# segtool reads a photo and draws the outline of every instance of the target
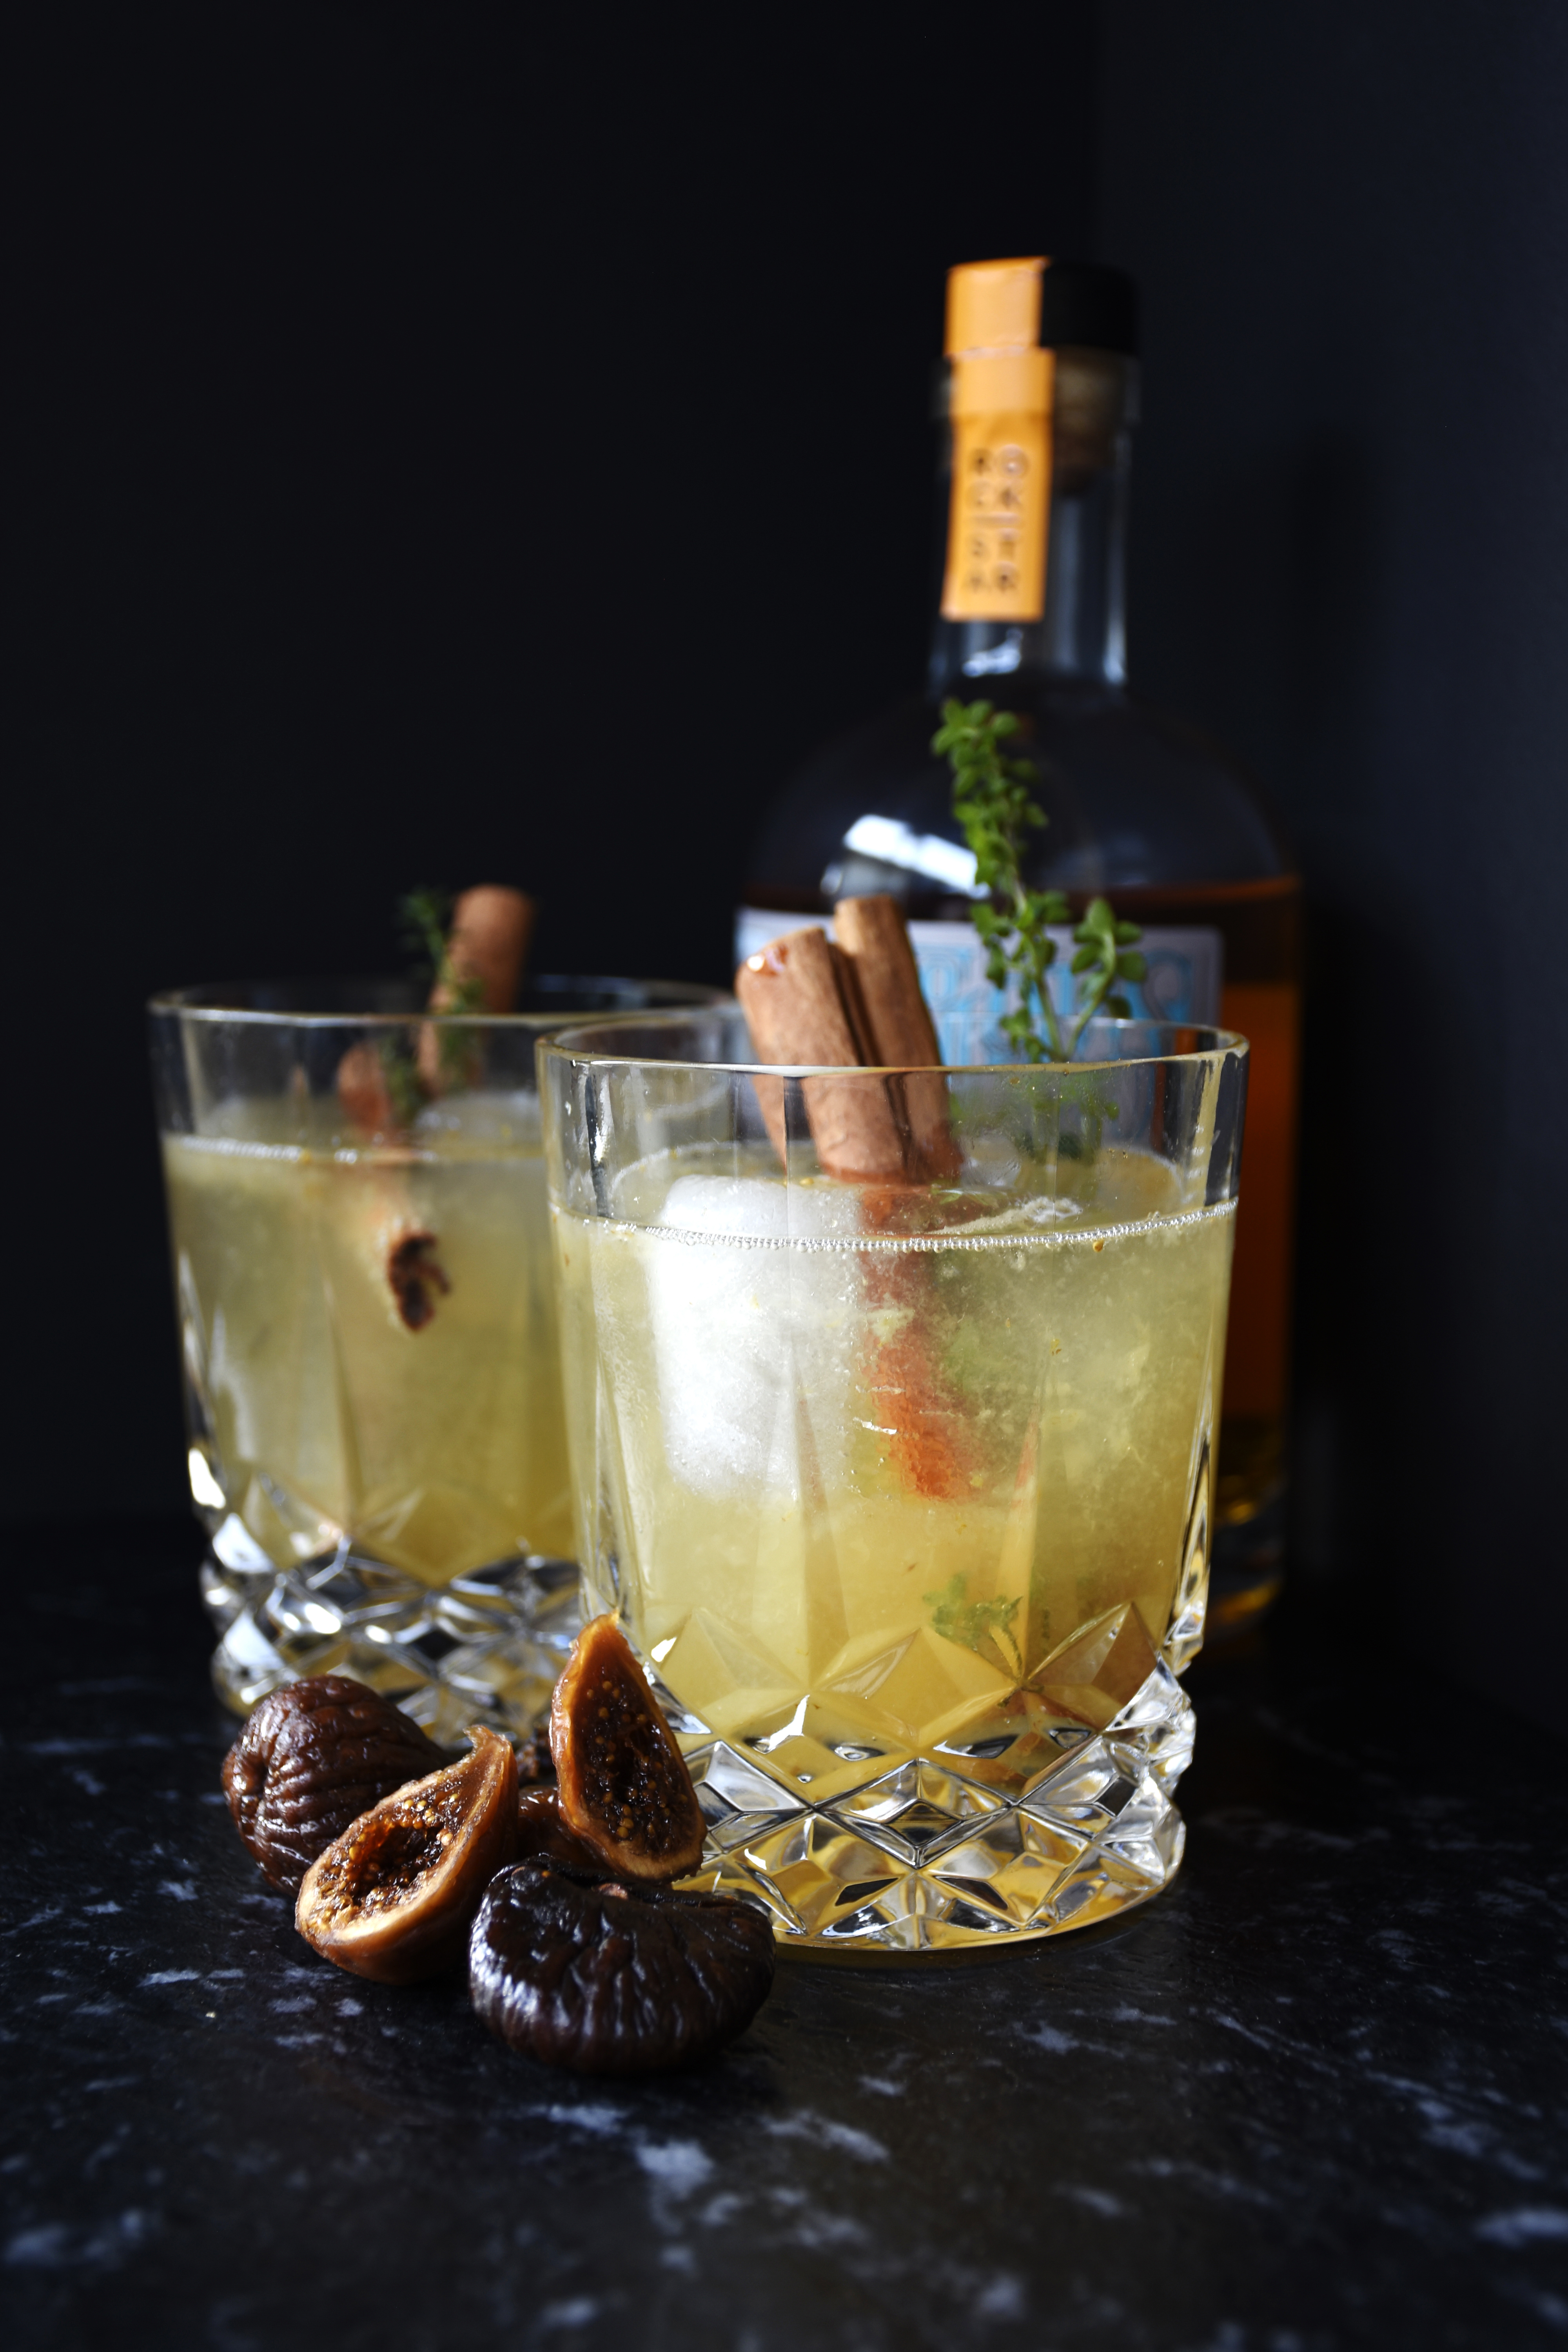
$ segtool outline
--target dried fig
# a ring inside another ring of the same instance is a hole
[[[357,1818],[400,1787],[434,1770],[444,1759],[441,1752],[408,1717],[365,1685],[346,1676],[329,1675],[300,1679],[270,1694],[254,1710],[224,1762],[221,1780],[236,1823],[248,1849],[272,1885],[294,1893],[309,1867]]]
[[[520,1798],[518,1858],[547,1857],[589,1874],[595,1880],[604,1874],[604,1862],[594,1847],[570,1829],[562,1818],[555,1787],[524,1790]]]
[[[469,1939],[469,1984],[473,2004],[484,2022],[512,2048],[544,2062],[590,2073],[644,2073],[667,2069],[708,2054],[744,2030],[771,1988],[775,1958],[772,1928],[763,1911],[736,1898],[653,1885],[601,1884],[545,1856],[502,1872],[485,1895]]]
[[[555,1768],[550,1748],[548,1725],[535,1727],[517,1749],[520,1783],[555,1782]]]
[[[610,1615],[603,1615],[584,1627],[554,1692],[551,1718],[551,1746],[556,1767],[561,1815],[567,1826],[594,1848],[614,1874],[632,1880],[671,1880],[695,1868],[701,1855],[706,1827],[688,1768],[625,1638]]]
[[[484,1726],[469,1730],[472,1755],[395,1792],[355,1822],[310,1868],[299,1891],[295,1925],[314,1948],[347,1970],[381,1982],[405,1984],[437,1974],[460,1958],[471,1918],[489,1881],[518,1851],[518,1793],[515,1758],[507,1739]]]

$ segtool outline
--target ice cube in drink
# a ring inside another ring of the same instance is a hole
[[[1153,1153],[1101,1148],[1081,1182],[1042,1193],[784,1180],[763,1146],[684,1151],[626,1171],[606,1219],[554,1210],[582,1557],[603,1605],[616,1606],[675,1706],[715,1805],[716,1839],[737,1825],[719,1881],[762,1892],[792,1934],[839,1933],[848,1895],[898,1878],[954,1919],[1016,1927],[1058,1864],[1033,1853],[1027,1815],[1006,1811],[1017,1869],[988,1848],[968,1874],[980,1893],[962,1901],[892,1859],[877,1809],[956,1853],[966,1813],[1016,1805],[1149,1688],[1167,1692],[1178,1758],[1185,1705],[1169,1673],[1195,1643],[1190,1615],[1203,1571],[1234,1213]],[[1157,1792],[1143,1809],[1159,1837],[1142,1889],[1152,1892],[1179,1854],[1180,1822]],[[1086,1815],[1121,1767],[1087,1749]],[[1100,1886],[1104,1909],[1135,1897]],[[887,1905],[867,1931],[888,1940]]]

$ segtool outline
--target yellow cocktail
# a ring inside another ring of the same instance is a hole
[[[710,1881],[762,1895],[786,1935],[826,1946],[940,1947],[1080,1923],[1158,1890],[1179,1859],[1181,1829],[1168,1793],[1190,1746],[1190,1712],[1174,1679],[1201,1636],[1235,1197],[1231,1143],[1242,1055],[1229,1047],[1109,1072],[949,1074],[963,1171],[942,1185],[865,1185],[823,1177],[804,1141],[787,1169],[747,1128],[746,1079],[682,1114],[673,1073],[593,1058],[568,1037],[550,1052],[555,1227],[580,1551],[598,1605],[615,1607],[668,1698],[709,1798]],[[613,1140],[586,1172],[574,1119]],[[678,1139],[644,1151],[658,1123]]]

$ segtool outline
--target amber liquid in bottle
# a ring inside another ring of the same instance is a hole
[[[1218,929],[1224,943],[1220,1023],[1247,1036],[1251,1047],[1243,1162],[1243,1196],[1238,1207],[1226,1346],[1217,1485],[1218,1566],[1211,1613],[1217,1626],[1256,1614],[1276,1595],[1281,1577],[1281,1546],[1269,1515],[1285,1488],[1300,1021],[1300,903],[1298,878],[1290,875],[1209,888],[1119,888],[1117,909],[1144,926],[1198,924]]]
[[[1102,891],[1160,947],[1140,1011],[1168,1018],[1222,1022],[1251,1041],[1249,1087],[1219,1447],[1211,1630],[1244,1622],[1265,1610],[1280,1585],[1286,1459],[1300,988],[1300,888],[1289,854],[1250,781],[1218,747],[1133,696],[1127,684],[1124,626],[1126,498],[1137,389],[1131,286],[1119,273],[1027,261],[971,266],[951,277],[943,446],[942,593],[926,691],[824,749],[784,790],[755,848],[736,944],[748,952],[784,917],[820,917],[843,895],[888,890],[904,905],[949,1063],[997,1058],[1002,1046],[976,1008],[986,997],[947,768],[929,751],[943,699],[982,698],[1019,714],[1018,746],[1036,760],[1047,822],[1028,866],[1032,887],[1063,888],[1076,909]],[[952,972],[973,957],[973,985],[953,996]]]

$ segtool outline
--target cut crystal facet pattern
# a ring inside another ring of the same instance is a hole
[[[730,1742],[687,1718],[682,1740],[710,1830],[702,1868],[691,1883],[750,1897],[768,1908],[781,1940],[827,1953],[895,1953],[977,1947],[1002,1937],[1032,1937],[1090,1924],[1146,1900],[1167,1885],[1181,1862],[1185,1833],[1171,1795],[1193,1752],[1193,1708],[1164,1659],[1154,1655],[1134,1611],[1122,1607],[1084,1629],[1057,1653],[1015,1699],[1016,1729],[935,1757],[890,1757],[842,1748],[819,1759],[802,1735]]]
[[[1147,1150],[1128,1139],[1150,1109],[1125,1098],[1114,1147],[1097,1124],[1008,1191],[1033,1144],[999,1104],[1024,1076],[975,1077],[964,1191],[830,1184],[741,1139],[654,1149],[641,1065],[610,1108],[560,1229],[563,1321],[591,1595],[626,1622],[701,1785],[710,1827],[705,1881],[766,1904],[784,1941],[847,1954],[961,1948],[1051,1934],[1108,1916],[1160,1891],[1180,1862],[1183,1834],[1172,1795],[1192,1748],[1192,1714],[1176,1678],[1202,1642],[1212,1524],[1211,1437],[1234,1217],[1228,1198],[1210,1199],[1218,1092],[1183,1164],[1163,1108]]]
[[[244,1714],[268,1692],[299,1676],[332,1672],[352,1675],[394,1700],[440,1743],[455,1744],[468,1725],[482,1721],[511,1735],[526,1735],[543,1717],[581,1622],[578,1570],[571,1561],[521,1557],[483,1568],[437,1590],[345,1549],[280,1572],[231,1518],[219,1529],[202,1571],[203,1597],[220,1639],[211,1664],[215,1684],[226,1704]]]

